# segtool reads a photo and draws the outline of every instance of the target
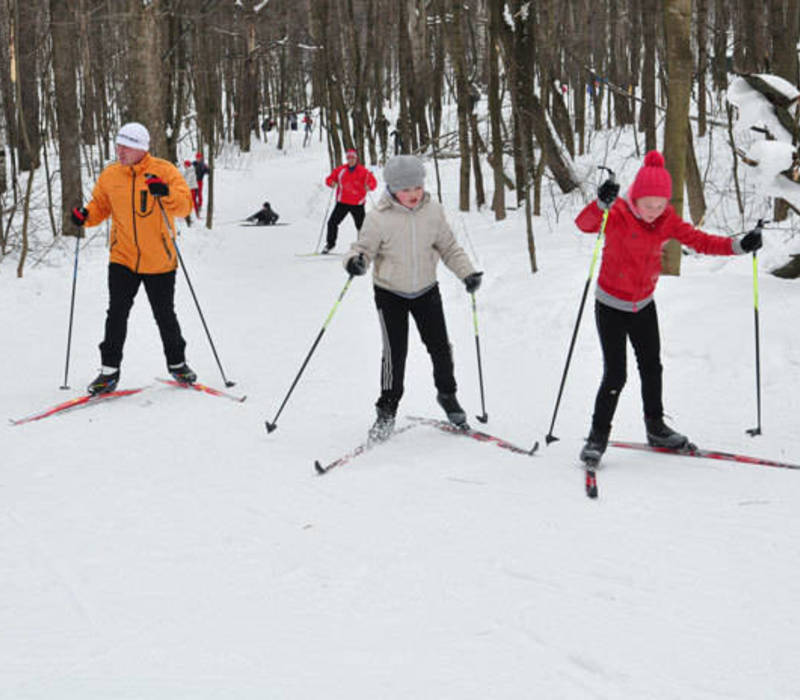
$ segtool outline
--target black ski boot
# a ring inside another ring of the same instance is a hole
[[[579,455],[579,459],[586,464],[593,467],[599,463],[607,447],[609,436],[609,431],[605,431],[592,427],[589,435]]]
[[[455,394],[438,393],[437,397],[437,401],[444,410],[450,423],[461,430],[469,430],[469,426],[466,419],[466,414],[457,399]]]
[[[170,366],[168,368],[170,374],[174,380],[182,384],[192,384],[198,379],[196,374],[185,362],[178,365]]]
[[[686,436],[679,433],[666,426],[662,418],[645,418],[646,431],[648,444],[654,447],[659,447],[677,450],[681,450],[688,449],[691,444]]]
[[[368,441],[371,443],[378,443],[386,441],[392,434],[394,430],[395,420],[395,413],[382,407],[376,407],[377,417],[373,425],[368,432]]]
[[[114,390],[119,382],[120,374],[119,369],[113,370],[109,372],[104,370],[111,369],[104,367],[96,378],[88,385],[87,390],[88,394],[96,395],[108,393]]]

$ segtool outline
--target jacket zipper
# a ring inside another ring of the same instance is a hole
[[[134,237],[134,242],[137,249],[137,259],[135,269],[135,271],[138,275],[141,256],[141,250],[138,241],[138,233],[136,223],[136,199],[135,195],[136,191],[135,189],[136,185],[136,175],[135,168],[131,167],[132,179],[132,192],[131,196],[132,216],[132,221]]]
[[[411,229],[412,259],[412,286],[414,291],[416,291],[418,286],[418,271],[417,248],[415,217],[413,212],[409,211],[408,217],[410,217]]]

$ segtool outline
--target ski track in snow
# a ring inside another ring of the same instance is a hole
[[[529,274],[522,211],[497,224],[489,212],[457,213],[456,161],[442,163],[447,207],[454,230],[487,274],[477,297],[489,422],[485,429],[523,447],[542,442],[532,458],[421,426],[318,478],[312,461],[330,462],[362,441],[373,416],[379,376],[380,338],[369,278],[355,279],[271,435],[265,432],[347,278],[341,263],[296,257],[315,248],[328,199],[326,155],[318,144],[283,155],[259,144],[251,155],[220,157],[215,186],[219,221],[245,218],[267,197],[288,227],[181,226],[182,253],[234,392],[249,395],[243,405],[156,384],[164,369],[158,335],[142,292],[131,315],[120,387],[152,385],[141,394],[2,432],[0,552],[0,698],[171,698],[453,698],[800,698],[800,673],[794,648],[800,630],[798,544],[800,474],[781,470],[610,449],[598,474],[599,500],[587,500],[577,459],[602,369],[589,297],[551,446],[543,444],[595,239],[575,233],[571,221],[581,202],[564,208],[557,223],[535,222],[540,272]],[[752,439],[744,431],[755,425],[751,260],[687,257],[680,278],[663,278],[656,295],[661,327],[666,409],[674,424],[702,447],[800,461],[796,284],[761,274],[763,436]],[[6,328],[0,409],[13,418],[66,399],[61,391],[72,258],[69,250],[16,280],[8,259],[0,269],[0,327]],[[98,238],[80,257],[69,394],[78,393],[94,374],[106,303],[106,253]],[[440,266],[440,279],[462,401],[471,417],[480,411],[471,307],[461,284]],[[181,272],[176,301],[191,364],[206,385],[224,387]],[[439,415],[427,355],[412,327],[405,394],[399,415]],[[643,440],[636,365],[629,351],[629,378],[615,419],[614,438]],[[636,171],[626,145],[614,150],[622,180]],[[339,253],[356,237],[351,219],[340,226]]]

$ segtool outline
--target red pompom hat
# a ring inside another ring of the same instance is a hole
[[[635,179],[629,190],[629,198],[634,204],[638,198],[649,196],[663,197],[670,199],[672,195],[672,182],[670,174],[664,167],[664,158],[660,152],[653,150],[646,154],[643,167],[639,170]]]

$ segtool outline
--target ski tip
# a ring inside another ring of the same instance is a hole
[[[596,479],[596,475],[594,469],[587,468],[586,473],[586,480],[585,484],[586,492],[587,497],[591,499],[596,499],[598,496],[598,492]]]
[[[539,447],[539,441],[536,441],[531,449],[528,453],[529,455],[533,456],[537,451]]]
[[[319,460],[315,460],[314,465],[316,473],[320,475],[324,475],[327,471],[320,462]]]

